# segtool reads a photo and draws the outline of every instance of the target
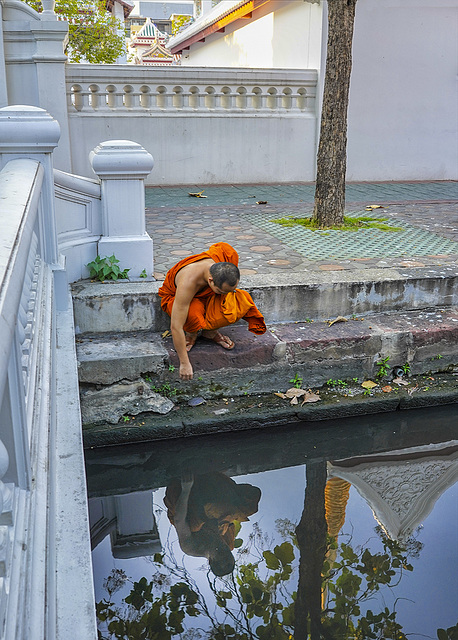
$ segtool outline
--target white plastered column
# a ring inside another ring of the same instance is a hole
[[[129,277],[139,277],[144,269],[149,277],[153,271],[153,241],[146,231],[145,224],[145,207],[144,180],[153,168],[154,162],[153,157],[139,144],[125,140],[114,140],[100,143],[89,155],[91,166],[101,181],[102,211],[102,236],[98,244],[99,257],[115,256],[120,262],[120,269],[129,269]]]

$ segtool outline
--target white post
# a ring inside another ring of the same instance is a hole
[[[67,305],[67,286],[65,269],[58,251],[52,154],[58,143],[60,135],[59,123],[42,108],[26,105],[0,108],[0,168],[11,160],[18,158],[29,158],[37,160],[44,167],[44,175],[41,195],[42,239],[43,259],[53,268],[57,308],[64,310]]]
[[[129,268],[129,277],[139,277],[144,269],[148,277],[152,276],[153,266],[153,241],[146,232],[145,221],[145,209],[144,180],[153,168],[154,162],[152,155],[137,143],[125,140],[114,140],[101,143],[90,153],[89,157],[92,168],[101,180],[102,210],[102,236],[98,245],[99,256],[104,257],[113,255],[120,260],[120,269]]]

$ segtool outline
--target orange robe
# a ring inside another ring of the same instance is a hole
[[[208,286],[196,293],[190,304],[187,320],[183,328],[190,333],[195,333],[200,330],[214,330],[234,323],[242,318],[248,322],[248,330],[258,335],[263,334],[267,329],[262,315],[257,308],[248,292],[238,289],[225,295],[217,295]],[[190,256],[182,260],[169,270],[163,283],[158,292],[161,299],[161,308],[170,315],[171,314],[176,292],[175,278],[180,269],[197,261],[210,258],[216,262],[229,262],[238,266],[238,254],[229,244],[221,242],[212,245],[206,252]]]

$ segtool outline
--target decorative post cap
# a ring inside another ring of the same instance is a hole
[[[95,149],[90,152],[89,157],[92,168],[97,175],[104,179],[144,179],[151,171],[154,165],[154,160],[151,154],[143,148],[140,144],[126,140],[113,140],[100,143]]]
[[[7,153],[29,152],[38,153],[51,153],[57,145],[60,137],[60,125],[45,109],[28,105],[14,105],[0,108],[0,153]]]

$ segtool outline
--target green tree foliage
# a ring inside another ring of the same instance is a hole
[[[82,62],[97,63],[114,63],[126,50],[125,38],[116,31],[124,26],[107,11],[104,0],[56,0],[55,11],[59,19],[67,21],[69,26],[69,37],[65,52],[70,62],[78,63]],[[22,0],[39,12],[43,11],[40,0]]]

